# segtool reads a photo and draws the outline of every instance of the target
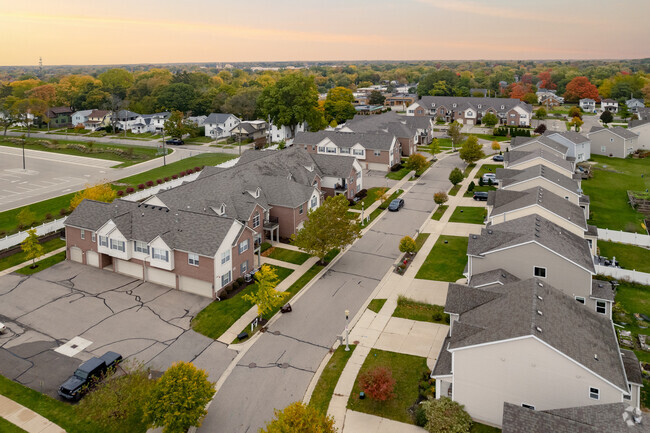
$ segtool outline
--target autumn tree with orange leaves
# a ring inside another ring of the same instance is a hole
[[[584,98],[589,98],[599,101],[599,95],[598,88],[590,82],[588,78],[584,76],[579,76],[571,80],[566,86],[566,90],[564,95],[566,102],[576,102]]]

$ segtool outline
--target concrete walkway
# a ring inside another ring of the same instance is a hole
[[[0,396],[0,417],[5,419],[13,424],[30,433],[65,433],[65,430],[33,411],[1,395]]]
[[[6,275],[24,267],[30,264],[29,260],[22,263],[7,269],[0,271],[0,276]],[[37,259],[37,261],[39,261],[52,256],[61,252],[64,252],[66,249],[66,247],[62,247],[60,248],[45,254]]]

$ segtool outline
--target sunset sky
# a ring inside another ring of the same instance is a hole
[[[322,60],[542,59],[642,58],[650,56],[650,27],[646,24],[650,11],[650,0],[547,0],[543,1],[521,0],[331,0],[325,1],[303,0],[244,0],[238,1],[204,0],[177,1],[165,0],[112,0],[100,2],[93,0],[0,0],[0,65],[35,65],[41,55],[45,65],[151,63]]]

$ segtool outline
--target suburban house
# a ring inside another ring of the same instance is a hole
[[[634,98],[630,98],[632,99],[626,100],[625,104],[629,111],[636,114],[638,110],[645,107],[643,100],[641,100]]]
[[[46,113],[46,117],[50,120],[48,124],[50,128],[69,128],[73,126],[72,121],[72,116],[74,112],[70,107],[53,107],[48,109]]]
[[[543,135],[569,148],[565,157],[574,159],[577,162],[587,161],[591,156],[591,144],[590,139],[579,133],[574,131],[555,132],[547,130]]]
[[[567,158],[569,150],[567,146],[555,140],[543,135],[542,136],[530,137],[523,137],[517,136],[512,138],[510,148],[510,150],[515,150],[528,152],[539,149],[545,150],[554,154],[563,159]]]
[[[166,120],[171,116],[171,112],[161,112],[157,113],[144,115],[142,117],[147,127],[145,132],[149,132],[153,134],[162,134]]]
[[[271,122],[270,129],[271,141],[277,143],[284,141],[287,145],[291,145],[293,142],[293,138],[290,127],[285,125],[276,126]],[[296,125],[295,130],[296,133],[300,132],[304,132],[306,129],[306,125],[304,122]]]
[[[589,112],[591,113],[595,112],[596,108],[596,102],[594,99],[588,98],[584,98],[579,100],[579,105],[581,109],[585,112]]]
[[[407,116],[422,116],[426,115],[449,122],[457,121],[465,125],[477,125],[487,112],[495,114],[499,119],[501,124],[515,126],[530,126],[530,121],[533,113],[532,106],[517,99],[472,97],[436,96],[423,96],[420,100],[415,102],[407,108]]]
[[[618,111],[618,102],[612,99],[605,99],[601,101],[601,110],[604,111],[606,110],[615,113],[619,112]]]
[[[82,110],[76,112],[72,114],[71,119],[72,126],[75,127],[79,125],[84,125],[88,120],[89,115],[95,110]]]
[[[627,130],[634,133],[638,134],[637,145],[637,149],[646,150],[644,151],[650,150],[650,119],[643,120],[634,120],[629,122]]]
[[[588,205],[588,201],[585,203],[580,185],[580,181],[569,177],[544,165],[540,164],[522,170],[502,169],[498,168],[496,171],[496,178],[498,179],[500,188],[509,190],[522,191],[535,187],[541,187],[550,192],[564,198],[577,205]]]
[[[242,140],[265,141],[267,138],[268,123],[262,120],[256,120],[254,121],[242,121],[230,130],[230,135]]]
[[[201,116],[190,116],[186,119],[191,122],[196,126],[199,127],[204,126],[207,116],[203,115],[199,115]]]
[[[397,138],[401,146],[401,151],[403,156],[408,156],[417,152],[417,145],[429,144],[433,137],[433,125],[430,118],[425,116],[424,117],[404,116],[391,111],[380,115],[366,116],[358,115],[341,126],[338,130],[346,132],[372,133],[379,132],[384,132],[392,134]]]
[[[558,95],[555,90],[539,89],[536,93],[538,104],[543,106],[550,107],[558,106],[564,104],[564,98]]]
[[[135,124],[143,123],[141,115],[137,113],[127,110],[121,110],[117,112],[116,122],[117,128],[124,130],[131,130]]]
[[[205,136],[211,137],[215,139],[229,137],[231,134],[231,130],[241,122],[241,120],[232,114],[226,113],[210,113],[204,121],[203,125],[205,128]]]
[[[540,148],[531,151],[515,150],[504,153],[504,168],[515,170],[523,170],[538,165],[543,165],[560,173],[568,177],[572,177],[575,171],[575,166],[574,162],[564,159],[553,152]]]
[[[401,159],[400,144],[394,134],[384,133],[364,133],[333,131],[320,131],[316,132],[299,132],[294,140],[294,147],[300,147],[310,153],[319,154],[351,156],[358,160],[363,169],[387,172],[394,166],[400,163]]]
[[[417,99],[417,95],[405,93],[396,93],[385,96],[384,107],[390,107],[394,111],[406,111],[407,107],[414,103]]]
[[[614,329],[610,320],[580,305],[542,278],[529,278],[521,281],[478,288],[450,283],[444,311],[450,315],[450,328],[431,375],[436,381],[436,397],[447,396],[463,405],[474,420],[501,427],[504,403],[511,403],[532,410],[547,410],[627,401],[638,408],[639,400],[633,401],[637,386],[629,382]]]
[[[100,127],[105,127],[110,125],[111,117],[111,112],[107,110],[99,110],[95,109],[89,114],[86,122],[84,122],[85,129],[95,130]]]
[[[592,142],[591,151],[592,154],[623,158],[632,153],[638,148],[638,141],[639,135],[633,131],[617,126],[608,128],[593,126],[587,136]]]

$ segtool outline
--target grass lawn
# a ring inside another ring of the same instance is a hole
[[[31,268],[31,264],[19,269],[15,272],[25,275],[31,275],[35,273],[39,272],[52,266],[65,260],[66,258],[66,251],[61,252],[54,255],[36,262],[36,268]]]
[[[416,244],[416,252],[419,251],[430,235],[429,233],[419,233],[415,240]]]
[[[485,217],[487,216],[487,209],[484,207],[473,207],[471,206],[467,207],[461,206],[456,207],[449,220],[449,222],[463,223],[478,224],[484,224]]]
[[[441,219],[445,212],[448,208],[448,205],[439,205],[434,213],[433,213],[431,218],[438,221]]]
[[[356,380],[346,408],[353,410],[403,422],[413,424],[413,420],[408,410],[417,400],[419,395],[418,388],[418,382],[422,372],[427,371],[426,358],[398,353],[372,349],[361,367],[360,375],[373,368],[380,366],[389,368],[396,383],[394,389],[395,398],[385,401],[376,401],[367,397],[363,400],[359,399],[360,388]]]
[[[400,295],[397,302],[397,306],[391,317],[395,317],[413,320],[444,324],[449,324],[449,316],[444,313],[444,306],[429,304],[415,301],[404,296]]]
[[[0,271],[7,269],[25,262],[25,253],[22,251],[17,253],[10,256],[4,258],[0,260]],[[43,249],[43,253],[45,254],[65,246],[65,241],[58,238],[56,238],[43,243],[42,242]]]
[[[389,190],[385,187],[374,187],[367,190],[367,196],[363,199],[358,202],[353,206],[351,207],[352,209],[361,210],[363,205],[364,209],[368,209],[369,206],[380,198],[384,194]]]
[[[209,143],[214,141],[215,140],[211,137],[205,136],[198,136],[200,137],[188,138],[184,140],[186,144],[195,143]]]
[[[509,140],[509,138],[504,136],[497,136],[486,134],[470,134],[475,136],[478,138],[493,141],[501,142]]]
[[[643,214],[636,211],[628,204],[627,190],[644,191],[650,187],[650,177],[645,175],[650,173],[650,159],[629,159],[611,158],[592,154],[592,159],[597,163],[593,168],[593,178],[581,182],[585,194],[590,196],[590,223],[602,228],[641,233],[645,233],[641,225],[643,220]]]
[[[467,178],[471,172],[476,166],[476,164],[468,164],[463,173],[464,177]]]
[[[485,173],[495,173],[497,168],[503,168],[503,164],[483,164],[480,168],[476,176],[475,177],[476,179],[480,179]]]
[[[298,265],[301,265],[310,258],[310,255],[303,252],[287,249],[279,247],[272,247],[266,251],[263,255],[272,259],[279,260],[287,262]]]
[[[341,374],[356,347],[355,345],[349,345],[350,351],[345,351],[345,345],[340,345],[333,354],[324,369],[315,387],[309,403],[314,408],[324,415],[326,415],[335,388]]]
[[[7,433],[26,433],[26,431],[20,428],[8,421],[3,418],[0,418],[0,432]]]
[[[100,433],[112,431],[113,430],[102,428],[91,421],[81,417],[78,412],[78,407],[65,402],[59,401],[31,389],[2,376],[0,376],[0,394],[5,396],[34,411],[63,428],[69,433]],[[125,431],[133,432],[140,431],[131,429],[132,426],[123,426]],[[3,426],[0,423],[0,431],[4,432]]]
[[[650,250],[637,246],[599,240],[597,245],[600,251],[600,255],[610,258],[616,257],[616,261],[620,262],[620,266],[626,269],[632,269],[643,272],[650,273]]]
[[[376,313],[378,313],[381,309],[387,300],[388,299],[372,299],[369,304],[367,308],[372,311]]]
[[[441,235],[427,257],[416,275],[416,278],[440,281],[455,282],[463,277],[464,268],[467,262],[467,255],[468,238],[464,237]],[[444,241],[448,242],[446,245]]]
[[[459,191],[461,187],[461,186],[460,182],[459,184],[453,186],[450,190],[448,194],[450,196],[456,196]]]
[[[386,178],[394,180],[400,180],[404,178],[411,170],[406,167],[403,166],[402,168],[396,171],[392,171],[387,174]]]
[[[498,189],[494,186],[485,185],[481,186],[477,184],[476,184],[473,190],[471,191],[466,191],[463,196],[464,197],[473,197],[474,192],[486,192],[495,190]]]
[[[470,429],[470,433],[497,433],[501,432],[501,430],[495,427],[488,426],[480,423],[474,422],[473,423]]]
[[[232,298],[227,299],[220,301],[214,301],[201,311],[197,315],[192,321],[192,326],[194,330],[210,338],[217,339],[227,330],[247,311],[251,308],[251,304],[243,299],[243,295],[253,293],[257,288],[257,284],[251,284]],[[272,266],[276,273],[280,282],[292,273],[293,269]]]

